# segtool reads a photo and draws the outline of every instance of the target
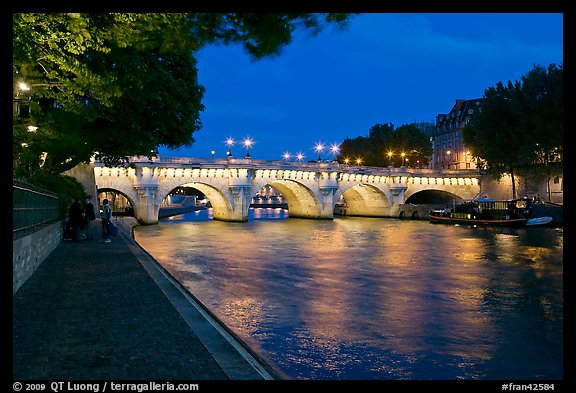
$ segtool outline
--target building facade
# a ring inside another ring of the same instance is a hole
[[[469,100],[457,99],[455,104],[448,114],[438,114],[436,120],[436,124],[430,139],[433,147],[433,154],[430,164],[431,169],[446,170],[476,169],[476,161],[470,154],[465,145],[463,140],[462,129],[473,117],[480,109],[483,98],[478,98]]]

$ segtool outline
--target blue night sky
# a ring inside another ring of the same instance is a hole
[[[449,112],[457,99],[471,99],[482,97],[485,89],[501,81],[518,80],[536,65],[563,64],[563,15],[559,13],[512,13],[418,14],[361,13],[352,18],[347,29],[341,31],[328,25],[317,37],[305,31],[297,31],[291,44],[284,48],[280,56],[253,62],[241,46],[210,46],[197,53],[199,81],[206,90],[203,101],[206,110],[201,115],[202,129],[194,134],[193,147],[176,150],[159,149],[160,156],[209,158],[213,149],[217,158],[224,158],[226,154],[226,138],[231,137],[237,141],[232,150],[234,157],[241,158],[246,152],[240,141],[249,136],[255,142],[249,152],[253,159],[281,160],[284,152],[303,153],[306,161],[317,157],[314,147],[318,141],[328,145],[341,143],[344,139],[367,135],[374,124],[392,123],[395,127],[414,122],[435,122],[436,114]],[[323,158],[331,158],[326,148]]]

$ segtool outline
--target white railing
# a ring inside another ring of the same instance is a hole
[[[316,170],[320,169],[325,170],[334,170],[353,174],[384,175],[384,176],[393,175],[437,177],[472,177],[481,176],[477,169],[455,170],[438,170],[426,168],[396,167],[378,167],[342,164],[335,161],[323,161],[319,162],[313,161],[304,162],[296,161],[274,160],[256,160],[248,158],[201,158],[179,157],[162,157],[158,156],[150,158],[143,156],[134,156],[129,159],[129,163],[145,163],[170,166],[175,164],[179,166],[192,166],[200,168],[229,167],[248,167],[256,169],[273,169]],[[96,162],[96,166],[102,166],[102,163]]]

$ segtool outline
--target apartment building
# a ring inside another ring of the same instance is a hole
[[[433,155],[429,165],[433,169],[450,169],[454,170],[469,169],[476,169],[476,161],[470,154],[465,145],[463,140],[462,129],[473,117],[475,113],[479,112],[483,98],[478,98],[469,100],[457,99],[454,105],[448,114],[438,114],[436,120],[436,124],[430,139],[433,147]]]

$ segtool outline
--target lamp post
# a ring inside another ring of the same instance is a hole
[[[13,109],[19,118],[28,118],[30,114],[29,99],[30,101],[30,86],[23,82],[19,82],[16,91],[16,95],[13,99]]]
[[[244,145],[246,149],[246,153],[245,158],[248,159],[250,158],[250,155],[249,150],[253,142],[250,138],[245,138],[243,142]]]
[[[331,146],[331,150],[333,153],[333,161],[336,162],[337,160],[337,154],[339,151],[339,145],[335,144],[332,144]]]
[[[356,160],[357,167],[358,165],[359,167],[362,162],[362,160],[359,156]]]
[[[214,163],[215,150],[213,150],[211,152],[212,156],[212,160]]]
[[[290,160],[291,154],[289,152],[285,152],[284,154],[283,152],[283,158],[288,162]]]
[[[387,153],[389,164],[389,166],[392,166],[392,159],[393,153],[392,151],[388,151]]]
[[[228,147],[227,155],[228,157],[232,157],[232,153],[231,149],[235,142],[233,138],[230,137],[226,139],[226,143]]]
[[[299,152],[296,155],[297,160],[301,162],[302,160],[303,162],[304,157],[303,153]]]
[[[404,162],[405,158],[405,154],[406,156],[405,152],[401,152],[401,166],[404,166],[405,164]]]
[[[318,155],[317,161],[320,162],[321,162],[321,155],[320,155],[323,149],[324,149],[324,145],[320,142],[318,142],[315,146],[315,150],[317,151]]]

